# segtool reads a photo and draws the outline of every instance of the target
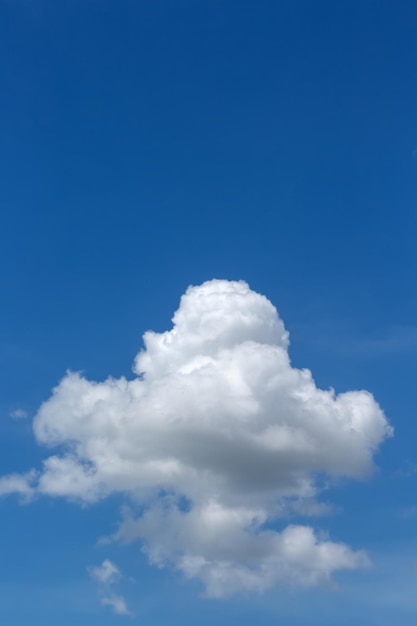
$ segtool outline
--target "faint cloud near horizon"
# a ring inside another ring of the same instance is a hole
[[[25,410],[20,408],[15,409],[9,412],[9,416],[13,419],[26,419],[29,415],[28,411]]]
[[[311,337],[310,341],[316,346],[331,352],[341,353],[346,356],[367,356],[371,358],[386,356],[398,355],[413,352],[417,353],[417,326],[392,326],[383,330],[378,334],[369,334],[350,328],[346,328],[343,323],[327,322],[320,322],[316,331]]]
[[[417,350],[417,327],[407,327],[395,326],[387,330],[386,334],[382,336],[374,338],[364,339],[357,341],[358,346],[357,347],[363,350],[370,350],[377,354],[386,353],[390,354],[397,353],[402,353],[410,351]]]

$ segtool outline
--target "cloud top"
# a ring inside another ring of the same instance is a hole
[[[186,575],[200,577],[211,595],[222,595],[242,589],[261,590],[283,580],[309,584],[329,579],[334,569],[364,566],[367,557],[341,544],[318,540],[310,527],[290,526],[280,532],[266,528],[286,508],[313,502],[318,492],[318,475],[363,477],[373,469],[373,454],[391,431],[384,414],[369,392],[353,391],[336,395],[334,391],[318,389],[309,370],[292,368],[288,353],[288,334],[274,306],[263,296],[251,290],[244,281],[213,280],[187,290],[173,318],[173,327],[164,333],[146,332],[143,348],[135,359],[133,380],[110,378],[101,383],[90,381],[76,373],[68,373],[41,408],[34,421],[34,433],[39,443],[60,448],[60,452],[48,458],[30,488],[35,492],[92,502],[114,492],[123,492],[146,508],[140,519],[125,518],[116,536],[125,540],[139,539],[153,563],[175,567]]]

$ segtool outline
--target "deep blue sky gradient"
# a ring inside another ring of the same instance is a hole
[[[293,362],[310,369],[322,387],[370,389],[382,405],[397,432],[378,456],[380,471],[368,484],[341,484],[328,494],[341,513],[312,523],[331,532],[331,537],[371,551],[375,568],[338,577],[339,591],[273,592],[263,597],[221,601],[202,600],[199,587],[148,567],[138,548],[96,547],[97,538],[114,530],[121,502],[112,500],[84,510],[70,503],[47,500],[24,506],[13,498],[0,501],[0,619],[9,625],[116,623],[121,619],[100,606],[85,568],[110,555],[135,582],[124,582],[123,590],[139,621],[150,626],[166,624],[285,624],[289,626],[349,624],[383,626],[399,620],[403,626],[415,624],[417,605],[412,597],[417,580],[417,469],[415,391],[417,355],[417,185],[417,4],[410,0],[282,0],[276,1],[0,0],[0,378],[0,474],[26,470],[45,456],[34,444],[29,420],[10,420],[8,412],[21,407],[32,415],[67,369],[84,370],[90,378],[128,375],[145,329],[165,330],[185,288],[211,278],[244,279],[275,303],[291,333]]]

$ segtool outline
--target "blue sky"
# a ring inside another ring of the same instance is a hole
[[[404,626],[415,624],[417,571],[417,465],[414,379],[417,356],[416,238],[417,232],[416,7],[414,2],[289,0],[256,2],[59,0],[0,1],[0,200],[1,204],[0,411],[0,476],[21,475],[72,445],[66,433],[57,449],[35,439],[31,421],[68,369],[82,372],[89,381],[104,381],[108,376],[134,378],[131,367],[147,329],[161,333],[172,328],[171,318],[188,286],[216,279],[245,282],[273,303],[290,334],[290,354],[294,368],[310,368],[318,388],[372,392],[395,431],[373,456],[379,469],[371,476],[353,477],[354,461],[345,474],[329,477],[323,456],[320,500],[334,506],[333,513],[315,518],[293,513],[267,522],[278,534],[288,523],[311,526],[317,535],[367,553],[374,566],[334,572],[334,586],[276,583],[260,594],[248,590],[219,599],[202,597],[205,582],[197,577],[186,580],[175,564],[155,568],[141,549],[146,542],[164,542],[160,536],[131,543],[98,541],[117,532],[123,506],[133,507],[137,516],[147,510],[143,498],[112,488],[106,496],[87,503],[37,487],[29,499],[12,492],[0,500],[0,619],[11,626],[38,624],[142,623],[152,626],[171,624],[285,624],[289,626],[349,624],[384,626],[399,618]],[[121,573],[102,583],[90,573],[108,559]],[[132,615],[119,615],[101,600],[122,597]],[[48,420],[71,420],[65,402]]]

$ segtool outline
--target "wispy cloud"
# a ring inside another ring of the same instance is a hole
[[[403,326],[395,326],[387,329],[378,336],[371,338],[357,338],[353,341],[349,342],[352,350],[365,354],[369,353],[376,356],[387,354],[385,355],[402,354],[408,352],[417,352],[417,327]]]
[[[91,577],[98,582],[104,584],[113,584],[118,581],[121,577],[120,571],[116,565],[109,560],[105,559],[101,565],[93,567],[89,567],[88,571]]]
[[[25,500],[31,499],[35,492],[34,484],[38,477],[38,472],[35,470],[31,470],[24,474],[11,474],[6,476],[0,477],[0,497],[14,493],[20,495]]]
[[[321,320],[313,326],[300,329],[307,343],[326,351],[347,356],[354,356],[376,358],[413,353],[417,354],[417,326],[394,326],[383,328],[377,332],[373,331],[365,333],[360,330],[333,320]]]
[[[110,595],[110,596],[102,598],[101,602],[103,605],[107,605],[111,607],[116,614],[121,615],[129,615],[131,614],[129,610],[123,597],[118,595]]]
[[[99,584],[99,592],[101,604],[108,606],[110,606],[115,613],[121,615],[129,615],[131,614],[123,597],[119,594],[113,592],[113,586],[120,581],[122,575],[119,569],[113,562],[106,558],[101,565],[87,568],[90,577]]]
[[[19,408],[10,412],[9,415],[12,419],[23,419],[27,418],[29,414],[28,413],[26,410]]]
[[[404,507],[399,509],[397,513],[399,518],[404,519],[413,519],[417,517],[417,506],[407,506],[409,507]]]

